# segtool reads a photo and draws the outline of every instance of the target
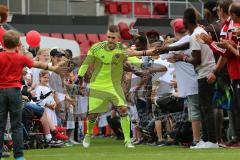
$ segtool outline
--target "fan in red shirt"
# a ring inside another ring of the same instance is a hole
[[[204,42],[209,44],[214,53],[224,57],[227,59],[227,66],[229,75],[231,80],[236,80],[240,79],[240,62],[239,55],[234,52],[233,53],[232,47],[237,48],[237,46],[239,39],[236,38],[238,37],[234,35],[234,31],[238,28],[240,28],[240,23],[232,19],[232,14],[224,23],[220,34],[221,38],[221,42],[216,42],[212,41],[211,37],[207,36],[209,35],[200,34],[198,38],[202,39]],[[236,3],[233,3],[233,4],[231,8],[233,8]],[[217,68],[216,73],[219,69],[221,68]]]
[[[240,29],[240,4],[239,2],[235,2],[230,6],[229,10],[230,16],[228,20],[223,24],[221,35],[223,35],[223,39],[219,42],[212,42],[211,38],[209,36],[205,35],[200,35],[199,38],[201,38],[204,42],[209,44],[214,52],[226,58],[227,60],[227,67],[230,79],[231,79],[231,84],[233,92],[233,104],[231,108],[232,120],[234,132],[235,133],[234,138],[230,142],[228,145],[232,147],[240,147],[240,103],[239,99],[240,95],[240,57],[238,48],[239,42],[239,38],[237,34],[236,34]],[[216,69],[215,73],[216,72],[221,68],[220,64]]]
[[[14,156],[16,160],[24,160],[23,155],[23,130],[21,120],[22,122],[22,102],[20,89],[21,85],[21,79],[23,68],[26,66],[30,68],[33,67],[53,71],[57,73],[65,74],[69,68],[61,67],[62,65],[66,66],[66,61],[64,61],[58,66],[49,66],[46,64],[36,61],[32,60],[18,52],[20,47],[20,36],[16,31],[9,30],[4,34],[3,39],[3,44],[5,52],[0,53],[0,68],[1,72],[0,77],[0,160],[2,156],[3,140],[8,114],[9,111],[10,115],[10,119],[14,148]]]
[[[22,71],[23,69],[26,65],[29,69],[30,68],[33,66],[33,61],[27,57],[19,53],[15,52],[2,52],[0,56],[0,68],[1,72],[0,77],[0,89],[9,88],[19,88],[23,85],[21,83]]]

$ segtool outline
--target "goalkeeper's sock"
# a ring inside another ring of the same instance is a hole
[[[120,117],[121,126],[123,131],[124,137],[124,142],[126,143],[130,142],[130,118],[127,114],[127,116]]]
[[[92,135],[93,133],[93,128],[95,124],[95,120],[88,120],[87,123],[87,133],[88,135]]]

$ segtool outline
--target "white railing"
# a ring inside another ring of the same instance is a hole
[[[128,2],[132,3],[132,10],[129,16],[130,16],[135,19],[135,7],[134,2],[143,3],[149,6],[150,16],[151,17],[155,17],[154,12],[153,14],[154,8],[154,4],[160,3],[159,4],[163,3],[167,4],[168,8],[168,11],[166,15],[162,15],[159,17],[164,17],[171,18],[183,16],[180,14],[175,14],[173,13],[180,10],[184,11],[186,8],[190,7],[195,8],[198,14],[202,17],[203,17],[204,9],[203,10],[204,4],[205,3],[201,0],[194,0],[194,3],[197,3],[201,5],[201,8],[196,8],[193,4],[193,0],[178,1],[176,0],[127,0],[113,0],[111,1],[120,2]],[[46,6],[38,6],[41,7],[45,7],[46,9],[44,12],[40,11],[34,11],[30,9],[31,0],[18,0],[21,1],[21,10],[13,12],[13,13],[22,14],[45,14],[49,15],[56,14],[71,15],[72,13],[71,4],[74,3],[79,3],[88,1],[86,0],[65,0],[65,8],[62,13],[55,13],[51,12],[51,8],[53,4],[52,2],[51,4],[51,0],[46,0]],[[91,1],[96,1],[96,8],[99,7],[99,0],[88,0]],[[9,8],[10,2],[13,3],[13,0],[7,0],[7,4]],[[142,15],[137,15],[140,16]]]

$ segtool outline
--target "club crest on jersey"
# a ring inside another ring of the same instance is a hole
[[[115,55],[116,58],[120,58],[120,54],[118,53],[116,54]]]

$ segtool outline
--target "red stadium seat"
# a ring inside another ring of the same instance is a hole
[[[127,30],[124,31],[119,34],[121,34],[121,38],[124,40],[131,40],[132,38],[131,33],[130,35],[129,31],[125,31]]]
[[[150,14],[149,8],[147,4],[139,3],[135,3],[135,8],[134,12],[136,16],[143,16],[141,15],[149,16]]]
[[[120,10],[121,14],[129,14],[131,11],[131,6],[132,4],[128,2],[123,2],[121,3],[120,4]]]
[[[120,22],[118,25],[120,31],[121,37],[122,39],[126,40],[130,40],[132,38],[129,32],[129,28],[127,24],[123,22]]]
[[[107,35],[105,34],[99,34],[99,40],[101,41],[105,41],[107,39]]]
[[[63,38],[61,33],[51,33],[51,37],[58,38]]]
[[[87,37],[86,34],[82,33],[77,33],[79,34],[75,34],[76,39],[78,42],[80,44],[85,41],[87,41]]]
[[[81,46],[85,46],[83,47],[87,46],[90,46],[90,42],[87,40],[83,41],[80,45]]]
[[[160,15],[162,15],[167,14],[168,10],[167,4],[165,3],[155,3],[154,6],[154,13]]]
[[[41,36],[45,36],[49,37],[51,35],[48,33],[40,33]]]
[[[108,4],[109,9],[109,13],[112,14],[118,14],[118,3],[116,2],[112,2]]]
[[[87,37],[91,45],[95,43],[99,42],[98,35],[96,34],[87,34]]]
[[[75,40],[74,34],[68,33],[64,33],[63,36],[64,39]]]
[[[119,22],[118,25],[120,33],[121,32],[125,30],[128,30],[129,32],[129,28],[128,25],[124,22]]]
[[[90,45],[89,41],[83,41],[80,45],[81,55],[87,54],[88,50],[90,49]]]

